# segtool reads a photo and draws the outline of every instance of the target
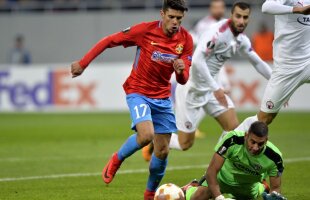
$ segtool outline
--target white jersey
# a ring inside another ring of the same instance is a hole
[[[210,29],[211,26],[220,21],[221,20],[216,20],[215,18],[210,15],[208,16],[206,16],[200,20],[198,22],[194,28],[194,29],[190,31],[190,33],[192,36],[194,45],[197,46],[198,42],[199,44],[199,39],[202,34]],[[224,67],[220,69],[220,70],[216,80],[220,87],[224,89],[226,92],[230,91],[231,87],[227,73],[225,67]]]
[[[273,46],[273,51],[275,66],[283,66],[292,68],[303,67],[310,63],[310,15],[294,14],[292,13],[293,7],[304,6],[310,5],[310,0],[267,0],[264,4],[262,10],[264,13],[275,14],[275,38]]]
[[[248,37],[243,34],[239,34],[236,36],[231,32],[230,25],[231,21],[229,19],[225,19],[211,26],[210,29],[203,33],[200,38],[199,43],[194,53],[192,63],[191,71],[189,81],[189,86],[197,91],[201,92],[212,91],[218,90],[220,88],[218,84],[215,80],[215,77],[225,62],[232,57],[237,53],[240,53],[246,56],[254,66],[258,72],[260,72],[265,78],[269,79],[271,73],[271,69],[265,62],[260,59],[256,53],[252,50],[250,41]]]

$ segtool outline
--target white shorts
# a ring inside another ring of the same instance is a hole
[[[203,93],[200,93],[196,91],[191,89],[187,84],[185,86],[178,84],[176,88],[175,95],[175,109],[176,123],[178,130],[187,133],[193,132],[198,128],[199,124],[205,116],[207,114],[213,117],[217,117],[221,114],[234,107],[233,103],[229,96],[225,95],[228,103],[228,108],[221,105],[216,99],[212,91],[208,91]]]
[[[261,104],[261,111],[268,113],[277,113],[281,108],[289,99],[291,97],[298,87],[305,83],[310,83],[310,63],[307,67],[294,69],[290,68],[276,67],[273,71],[270,79],[267,84]]]

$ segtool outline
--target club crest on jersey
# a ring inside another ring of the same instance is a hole
[[[184,47],[184,45],[182,44],[178,44],[175,49],[176,53],[178,54],[182,54]]]
[[[176,59],[180,56],[178,56],[173,54],[163,53],[159,51],[154,51],[152,54],[151,59],[154,61],[159,61],[167,63],[171,63]]]

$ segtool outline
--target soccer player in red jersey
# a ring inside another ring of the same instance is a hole
[[[133,46],[137,46],[136,56],[133,64],[131,73],[123,85],[126,94],[126,98],[132,120],[132,129],[135,131],[112,157],[103,170],[102,177],[105,183],[110,183],[124,160],[135,152],[148,144],[152,141],[154,142],[154,152],[151,159],[149,167],[150,174],[148,179],[147,186],[144,196],[145,200],[153,200],[155,192],[165,172],[169,150],[169,144],[171,133],[177,131],[175,119],[170,98],[170,79],[173,73],[175,72],[177,82],[184,85],[188,80],[193,48],[193,42],[189,33],[180,25],[187,8],[184,0],[164,0],[161,12],[161,21],[146,22],[135,25],[117,33],[105,37],[89,50],[86,54],[80,61],[72,63],[71,68],[72,78],[81,75],[90,62],[106,49],[122,45],[125,47]]]

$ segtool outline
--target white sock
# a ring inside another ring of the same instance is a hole
[[[179,142],[178,137],[178,135],[174,133],[173,134],[172,132],[170,141],[169,146],[169,148],[172,149],[182,150],[182,149]]]
[[[253,122],[258,121],[258,119],[257,115],[253,116],[247,118],[235,129],[234,130],[238,131],[242,131],[247,132]]]

